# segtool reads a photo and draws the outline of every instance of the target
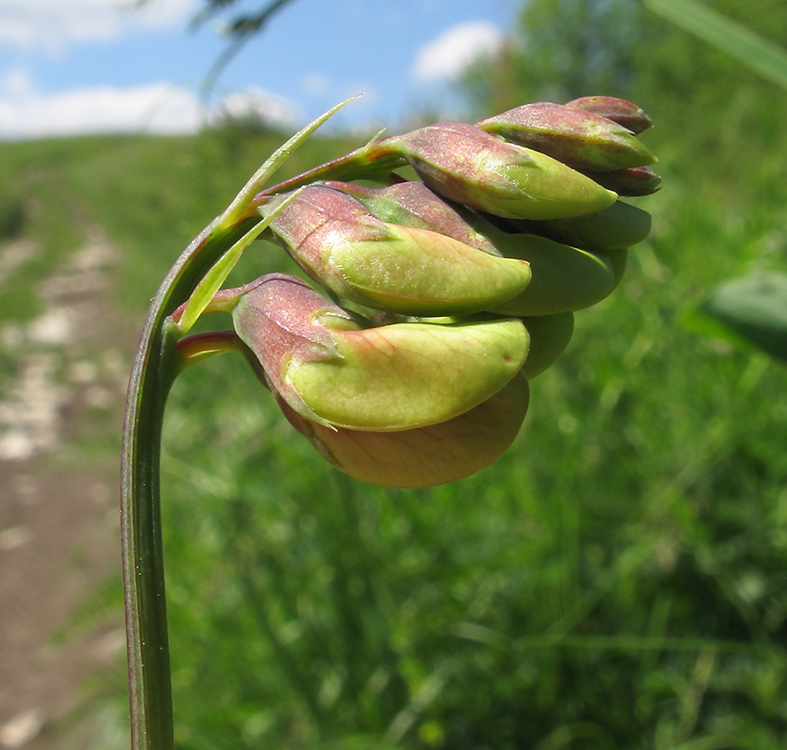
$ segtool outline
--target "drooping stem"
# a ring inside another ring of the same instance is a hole
[[[256,235],[255,229],[263,220],[251,200],[282,162],[321,124],[348,102],[343,102],[300,131],[270,157],[235,198],[228,208],[191,243],[168,273],[151,304],[132,367],[124,423],[121,475],[121,523],[128,660],[132,750],[172,750],[174,743],[172,695],[166,605],[160,494],[160,456],[164,413],[167,397],[178,373],[190,363],[227,350],[248,354],[239,342],[219,331],[212,339],[199,334],[177,347],[184,333],[208,305],[242,250]],[[199,286],[201,292],[192,301],[192,295]],[[179,322],[171,316],[179,308]],[[188,315],[187,325],[183,325],[182,315]]]
[[[132,750],[171,750],[173,743],[172,703],[161,525],[159,468],[163,417],[167,396],[181,365],[176,345],[179,337],[177,327],[166,318],[188,298],[218,258],[249,229],[249,220],[232,227],[212,225],[193,241],[170,271],[153,300],[141,336],[131,374],[124,427],[121,475],[122,482],[121,519],[132,738]]]

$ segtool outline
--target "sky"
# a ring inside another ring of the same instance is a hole
[[[295,0],[272,18],[262,35],[250,42],[223,73],[212,94],[210,115],[262,111],[271,122],[289,129],[303,125],[338,102],[361,92],[364,96],[337,115],[334,122],[342,128],[391,127],[415,110],[459,115],[461,101],[451,83],[477,56],[497,50],[515,18],[521,0],[318,0]],[[200,7],[200,0],[152,0],[136,10],[130,0],[0,0],[0,141],[107,132],[193,133],[205,120],[205,108],[200,106],[200,85],[227,42],[220,32],[223,18],[197,31],[188,31],[189,21]],[[239,5],[250,10],[262,6],[263,0]]]

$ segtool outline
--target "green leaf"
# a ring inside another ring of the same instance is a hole
[[[761,273],[747,277],[728,281],[715,289],[703,307],[703,311],[774,358],[787,362],[787,274],[775,273]]]
[[[307,138],[331,117],[343,107],[359,98],[359,96],[354,96],[335,106],[295,134],[283,145],[272,154],[249,180],[230,205],[217,220],[221,226],[228,227],[235,225],[244,215],[256,193],[260,191],[274,173]]]
[[[684,30],[702,39],[735,58],[763,77],[781,87],[787,90],[787,52],[782,48],[714,10],[710,7],[695,0],[645,0],[646,7],[653,12],[669,20]]]
[[[246,247],[262,233],[289,204],[297,195],[301,191],[297,190],[280,203],[273,211],[244,235],[217,261],[200,282],[192,294],[180,319],[176,325],[181,334],[188,332],[210,303],[240,259]]]

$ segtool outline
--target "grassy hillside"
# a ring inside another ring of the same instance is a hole
[[[776,749],[787,739],[787,593],[787,373],[770,359],[691,332],[680,322],[715,282],[746,269],[787,267],[783,181],[750,165],[739,178],[746,192],[670,163],[666,153],[663,192],[639,204],[654,212],[653,237],[632,251],[625,281],[609,300],[578,316],[574,342],[556,366],[535,380],[527,425],[506,457],[474,478],[430,490],[400,491],[372,488],[335,473],[287,423],[241,361],[224,356],[187,372],[174,388],[165,435],[164,511],[178,748],[448,748],[462,750],[533,748]],[[88,223],[98,223],[123,250],[117,273],[118,305],[140,323],[148,300],[179,251],[220,210],[281,139],[227,131],[184,139],[110,138],[0,145],[0,176],[7,205],[21,196],[27,218],[19,231],[39,236],[47,250],[3,288],[0,317],[35,307],[25,285],[75,246]],[[280,251],[260,243],[237,275],[248,280],[266,270],[288,266]],[[359,144],[314,140],[289,166],[296,172]],[[115,715],[122,721],[124,706],[119,674]]]

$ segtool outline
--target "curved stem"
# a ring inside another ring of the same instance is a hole
[[[178,313],[187,316],[189,325],[206,310],[239,254],[254,235],[253,229],[263,220],[251,202],[254,195],[286,158],[317,128],[349,100],[333,108],[292,137],[264,163],[220,217],[215,220],[186,249],[169,272],[151,303],[132,367],[125,414],[121,470],[121,523],[128,660],[132,750],[172,750],[174,743],[173,717],[160,502],[160,454],[165,404],[173,382],[190,357],[198,360],[218,351],[235,350],[245,352],[229,337],[215,333],[212,340],[196,336],[178,350],[178,343],[187,327],[171,316],[201,287],[199,297]],[[235,249],[217,269],[213,267],[234,245]]]
[[[121,474],[122,483],[121,520],[132,741],[133,750],[170,750],[173,746],[173,725],[160,506],[160,451],[163,417],[167,396],[181,365],[176,345],[180,335],[176,326],[166,318],[188,298],[217,259],[249,229],[254,220],[248,220],[230,228],[216,222],[201,233],[182,254],[163,282],[152,302],[141,336],[131,373],[124,426]]]

